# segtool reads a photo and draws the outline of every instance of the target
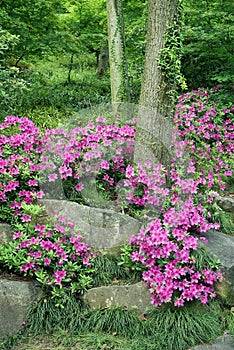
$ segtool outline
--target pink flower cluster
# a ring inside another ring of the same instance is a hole
[[[47,130],[42,140],[42,146],[40,149],[43,174],[47,173],[47,180],[50,182],[56,181],[58,177],[58,172],[63,180],[70,178],[74,180],[73,185],[77,192],[81,192],[83,188],[82,177],[86,178],[91,177],[95,178],[98,173],[103,170],[107,171],[111,169],[113,174],[118,171],[124,173],[124,159],[130,160],[133,154],[133,149],[135,134],[135,129],[128,125],[121,127],[114,125],[110,125],[104,124],[105,118],[97,118],[98,124],[89,123],[86,127],[82,128],[81,127],[75,128],[68,132],[62,129]],[[107,186],[114,186],[116,180],[106,173],[103,178],[106,182]]]
[[[218,98],[218,89],[214,88],[209,91],[204,89],[200,89],[180,96],[179,102],[176,107],[176,111],[174,119],[178,127],[180,136],[184,139],[189,140],[188,145],[188,149],[192,156],[193,164],[196,168],[196,179],[199,180],[203,189],[224,190],[226,186],[224,177],[233,176],[234,150],[234,125],[233,120],[234,106],[227,108],[222,108],[217,102],[212,104],[209,100],[214,99],[215,93]]]
[[[10,116],[5,118],[5,122],[0,125],[0,130],[2,130],[2,134],[0,136],[0,202],[4,202],[9,209],[13,210],[15,216],[20,216],[22,215],[20,210],[22,201],[30,205],[37,198],[42,198],[43,192],[39,189],[39,185],[36,178],[37,173],[40,169],[38,152],[41,142],[39,129],[34,126],[33,122],[25,118]],[[8,136],[4,135],[8,133],[10,134],[13,127],[18,127],[18,133]],[[21,218],[23,222],[30,222],[30,217],[26,215]]]
[[[56,285],[66,286],[68,282],[78,281],[81,268],[84,274],[86,267],[90,267],[94,256],[87,244],[83,242],[83,238],[80,232],[76,232],[74,228],[74,224],[70,222],[63,216],[58,218],[59,223],[54,225],[46,225],[36,224],[33,228],[35,235],[29,238],[29,235],[19,231],[14,233],[13,237],[16,245],[15,250],[20,251],[21,255],[25,257],[26,262],[21,265],[20,270],[27,275],[39,277],[39,281],[43,282],[40,277],[42,271],[43,272],[44,278],[44,284],[47,284],[51,286]]]
[[[131,254],[132,261],[140,262],[145,268],[143,274],[143,278],[152,295],[151,299],[153,304],[157,306],[167,302],[174,301],[174,306],[183,306],[185,301],[190,301],[198,298],[204,304],[208,302],[209,298],[213,298],[216,296],[214,292],[214,283],[222,278],[220,270],[216,272],[209,270],[197,271],[195,267],[196,259],[192,256],[192,252],[198,248],[198,238],[190,234],[194,226],[193,217],[196,217],[196,224],[205,231],[212,226],[204,222],[204,218],[188,199],[183,204],[180,209],[171,208],[169,211],[165,212],[162,219],[156,219],[149,222],[145,228],[141,229],[139,235],[130,237],[129,243],[136,247],[136,251]],[[193,212],[193,215],[189,215],[190,208]]]

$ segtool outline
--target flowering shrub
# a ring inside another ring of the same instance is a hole
[[[134,236],[130,238],[129,242],[134,248],[130,256],[132,261],[143,264],[145,270],[142,275],[152,295],[152,303],[157,306],[167,302],[174,301],[174,306],[182,306],[187,301],[198,299],[204,304],[208,303],[208,298],[214,298],[215,296],[213,285],[217,280],[221,280],[221,273],[218,269],[216,272],[209,269],[198,271],[195,266],[197,260],[193,257],[193,253],[198,247],[198,238],[190,235],[191,229],[194,226],[193,221],[195,218],[197,224],[203,226],[205,221],[198,210],[194,210],[194,206],[190,201],[186,201],[177,212],[172,209],[163,215],[163,219],[156,219],[149,222],[146,227],[141,230],[138,236]],[[192,209],[193,215],[188,215],[190,209]]]
[[[157,306],[165,302],[174,301],[174,306],[181,306],[187,301],[198,299],[203,303],[207,303],[209,298],[215,298],[213,285],[215,281],[221,279],[221,274],[218,269],[216,272],[209,270],[198,271],[195,266],[196,260],[192,253],[198,248],[198,239],[205,240],[201,235],[199,238],[191,235],[195,233],[199,234],[207,231],[212,228],[218,228],[218,224],[207,223],[204,214],[205,210],[201,205],[195,206],[193,202],[193,196],[198,191],[199,181],[195,181],[191,179],[182,179],[173,167],[170,174],[172,183],[171,188],[165,188],[165,176],[161,176],[166,172],[162,165],[154,165],[146,164],[146,168],[139,164],[137,168],[126,171],[128,179],[125,182],[131,189],[127,196],[128,200],[153,209],[158,208],[157,213],[159,218],[149,218],[146,228],[142,228],[137,236],[132,236],[129,240],[129,244],[132,245],[132,250],[128,250],[124,257],[125,260],[128,254],[132,261],[137,263],[138,270],[142,263],[143,279],[146,283],[152,295],[152,303]],[[135,190],[140,184],[144,185],[144,192],[141,198],[135,195]]]
[[[105,195],[109,204],[114,197],[114,193],[117,183],[124,178],[125,169],[127,164],[132,158],[135,133],[134,128],[128,125],[119,128],[117,125],[106,125],[103,116],[96,119],[99,124],[90,123],[84,128],[74,128],[69,132],[63,129],[47,130],[42,140],[43,147],[41,147],[42,179],[47,185],[57,181],[58,177],[63,180],[63,188],[67,197],[80,201],[82,198],[81,191],[84,195],[87,186],[90,195],[91,189],[96,190],[96,186]],[[60,193],[46,193],[47,196],[53,195],[60,196],[64,194]],[[45,192],[52,190],[47,187]],[[90,205],[88,198],[85,202]],[[58,191],[59,186],[55,187]]]
[[[20,209],[21,207],[21,203],[25,203],[29,204],[33,203],[36,198],[42,198],[43,194],[39,188],[38,177],[38,170],[40,169],[39,160],[39,152],[38,148],[41,143],[39,129],[34,126],[33,122],[26,118],[10,117],[6,117],[5,122],[0,125],[1,134],[0,137],[0,219],[3,221],[12,221],[12,216],[16,217],[21,215]],[[28,219],[26,218],[22,217],[23,222]]]
[[[233,176],[234,150],[234,126],[233,121],[234,105],[229,108],[224,108],[217,103],[212,102],[215,98],[218,92],[218,88],[214,88],[209,91],[204,89],[200,89],[180,96],[179,101],[176,107],[176,111],[174,119],[178,127],[180,136],[184,139],[189,140],[188,145],[192,163],[194,167],[194,178],[200,181],[201,190],[206,191],[209,189],[223,191],[226,187],[225,180],[229,177]]]
[[[7,247],[2,248],[1,255],[6,264],[28,275],[33,275],[42,283],[51,287],[55,296],[65,289],[75,293],[90,284],[90,273],[92,269],[89,265],[94,257],[87,246],[82,241],[80,234],[62,217],[55,226],[44,226],[37,223],[34,214],[36,206],[31,206],[37,198],[54,196],[59,199],[65,194],[71,198],[87,204],[93,204],[85,194],[93,190],[104,195],[104,205],[130,213],[137,210],[146,223],[137,236],[131,237],[129,242],[131,246],[128,251],[130,259],[143,269],[143,277],[152,295],[152,302],[156,305],[171,301],[177,306],[182,306],[187,301],[198,299],[203,303],[215,297],[214,283],[222,278],[219,270],[204,269],[200,271],[196,268],[196,259],[193,254],[198,246],[198,239],[205,239],[201,236],[194,236],[194,234],[201,234],[212,228],[216,229],[219,225],[206,222],[205,218],[210,213],[200,204],[196,204],[196,196],[206,188],[215,189],[216,184],[223,188],[225,177],[231,175],[230,165],[228,157],[232,157],[233,145],[233,125],[225,118],[223,131],[209,117],[215,111],[203,106],[201,100],[207,96],[200,91],[199,101],[197,100],[198,92],[194,92],[196,99],[189,109],[185,102],[194,95],[183,95],[175,117],[182,140],[175,145],[175,153],[168,169],[161,164],[133,164],[133,153],[135,129],[131,126],[106,125],[104,118],[98,117],[97,124],[89,123],[85,128],[75,128],[69,131],[61,129],[47,130],[44,135],[40,135],[39,131],[27,118],[9,117],[0,126],[4,133],[0,138],[0,197],[3,220],[14,218],[14,224],[17,229],[14,235],[14,241]],[[188,149],[194,157],[183,164],[183,158]],[[196,138],[197,134],[210,141],[208,145]],[[16,133],[9,135],[11,128],[18,128]],[[211,139],[207,136],[210,130],[214,130]],[[208,168],[207,160],[214,162]],[[71,235],[70,240],[67,236],[68,230]],[[217,151],[221,152],[221,156],[216,156]],[[220,131],[220,139],[216,134]],[[29,204],[31,209],[26,210]]]
[[[0,261],[9,267],[13,266],[15,271],[26,276],[35,277],[45,288],[49,289],[54,297],[61,297],[64,293],[69,294],[73,294],[80,293],[91,285],[92,279],[91,275],[94,271],[92,264],[94,256],[87,244],[83,242],[83,238],[81,234],[75,227],[73,222],[69,222],[65,216],[57,217],[54,223],[52,222],[45,225],[37,223],[33,223],[33,213],[35,213],[35,206],[22,204],[22,213],[26,223],[14,225],[13,241],[1,248]],[[38,207],[37,213],[43,211],[43,207]]]

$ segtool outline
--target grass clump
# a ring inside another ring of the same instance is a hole
[[[93,276],[93,286],[108,285],[124,283],[132,283],[141,281],[142,277],[140,272],[131,270],[122,264],[121,258],[117,256],[109,256],[100,254],[94,261],[93,265],[95,269],[98,273]]]
[[[169,305],[157,308],[146,314],[142,314],[135,310],[120,308],[97,310],[91,310],[79,300],[72,298],[65,299],[62,307],[55,307],[55,300],[43,298],[33,304],[28,313],[24,329],[15,337],[1,343],[3,350],[13,349],[18,350],[43,350],[47,349],[66,350],[70,349],[89,350],[94,349],[105,350],[109,349],[118,350],[186,350],[193,345],[212,341],[227,329],[233,332],[233,312],[224,312],[218,301],[214,301],[205,306],[194,302],[181,308],[177,308]]]
[[[222,321],[222,312],[217,302],[214,302],[209,305],[203,306],[196,303],[180,308],[174,308],[169,306],[156,309],[149,318],[147,328],[151,328],[152,333],[156,324],[156,331],[158,335],[157,339],[158,345],[158,349],[164,350],[182,350],[194,345],[211,341],[221,334],[223,330],[221,326]]]
[[[208,251],[206,247],[202,246],[200,246],[193,252],[193,256],[196,260],[195,264],[195,268],[199,271],[201,271],[204,269],[212,269],[217,270],[220,266],[220,260],[216,258]]]
[[[220,230],[224,233],[230,235],[234,235],[234,214],[225,211],[221,208],[215,203],[211,206],[211,211],[212,219],[214,222],[218,222],[220,226]]]
[[[51,334],[55,332],[60,329],[69,330],[70,333],[74,333],[78,329],[80,329],[83,320],[83,316],[84,312],[87,307],[79,300],[74,297],[67,297],[63,302],[60,307],[56,307],[56,299],[51,297],[47,298],[42,298],[32,304],[32,305],[28,312],[25,325],[25,329],[26,333],[34,335],[43,334],[41,333]]]

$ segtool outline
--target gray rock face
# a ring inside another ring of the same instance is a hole
[[[81,231],[86,241],[92,248],[100,250],[106,250],[111,252],[112,248],[118,247],[127,242],[127,241],[130,236],[138,233],[141,225],[139,221],[130,217],[108,209],[103,209],[85,206],[73,202],[69,202],[65,200],[56,200],[46,199],[39,202],[44,205],[49,216],[53,216],[55,210],[59,212],[59,214],[64,215],[70,220],[74,222]]]
[[[228,212],[234,212],[234,199],[229,197],[223,197],[218,195],[217,197],[216,195],[215,201],[220,207],[221,208],[225,211]]]
[[[140,312],[144,313],[148,311],[153,307],[150,301],[150,295],[149,291],[145,288],[145,284],[143,282],[139,282],[139,283],[128,285],[103,286],[101,287],[93,288],[87,291],[84,296],[84,299],[91,309],[108,308],[121,307],[125,307],[128,309],[136,309]]]
[[[3,244],[8,242],[12,240],[12,233],[10,225],[6,224],[4,224],[0,223],[0,244]]]
[[[234,348],[234,339],[233,339],[228,335],[226,333],[226,335],[219,337],[211,344],[205,344],[196,346],[188,350],[233,350]]]
[[[234,236],[230,236],[217,231],[212,231],[212,230],[203,235],[208,239],[208,242],[204,245],[209,252],[215,257],[221,261],[221,269],[224,276],[223,282],[216,285],[217,293],[230,305],[234,305]]]
[[[41,291],[37,284],[34,282],[20,281],[16,281],[4,279],[0,279],[0,337],[17,332],[22,325],[22,323],[25,319],[27,309],[32,301],[38,296]]]

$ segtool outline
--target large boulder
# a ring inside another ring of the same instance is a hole
[[[121,307],[126,308],[129,310],[136,309],[140,312],[144,313],[148,311],[153,308],[150,299],[150,295],[149,291],[145,288],[145,283],[141,282],[133,284],[125,285],[104,286],[93,288],[87,291],[84,296],[84,299],[91,309],[96,310],[100,308],[108,308]]]
[[[225,197],[217,195],[215,198],[215,201],[220,207],[221,208],[225,211],[228,212],[234,212],[234,199],[230,197]]]
[[[2,223],[0,223],[0,244],[8,243],[8,242],[12,240],[12,231],[10,225]]]
[[[19,281],[0,278],[0,337],[12,334],[18,331],[22,325],[22,323],[25,319],[26,314],[29,306],[39,295],[42,292],[37,283],[29,281]]]
[[[81,231],[85,239],[85,242],[89,244],[93,249],[107,251],[105,252],[112,253],[116,251],[121,245],[125,244],[130,236],[138,233],[141,225],[139,221],[129,216],[116,212],[112,210],[86,206],[64,200],[60,200],[46,199],[39,202],[44,205],[48,215],[52,217],[54,212],[56,211],[61,215],[65,215],[70,220],[74,222]]]
[[[188,350],[233,350],[234,348],[234,339],[232,339],[230,335],[226,334],[225,335],[218,337],[215,341],[210,344],[204,344],[196,346]]]
[[[230,305],[234,305],[234,236],[230,236],[217,231],[210,230],[206,233],[202,235],[208,239],[208,242],[204,244],[207,250],[216,258],[220,260],[221,264],[221,270],[224,277],[223,282],[217,284],[216,289],[217,293]]]

